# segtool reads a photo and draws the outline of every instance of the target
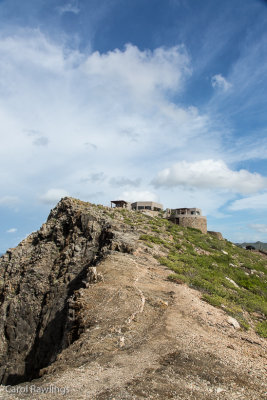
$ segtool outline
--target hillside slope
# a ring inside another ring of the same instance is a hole
[[[266,391],[265,368],[266,341],[263,337],[265,331],[266,297],[266,260],[259,255],[247,252],[229,243],[191,229],[177,227],[164,220],[125,210],[113,210],[66,197],[51,212],[47,221],[38,232],[32,234],[16,248],[8,251],[0,260],[0,295],[1,317],[0,322],[1,386],[0,399],[49,399],[62,398],[65,390],[69,399],[221,399],[264,399]],[[37,394],[38,388],[48,388],[47,393]],[[31,394],[28,385],[35,385]]]

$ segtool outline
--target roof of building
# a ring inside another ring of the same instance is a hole
[[[162,204],[157,202],[151,201],[138,201],[131,203],[134,204],[154,204],[152,205],[156,204],[162,206]]]
[[[128,202],[124,200],[115,200],[113,201],[110,202],[116,204],[121,203],[128,204]]]
[[[198,208],[192,207],[190,208],[176,208],[173,210],[201,210]]]

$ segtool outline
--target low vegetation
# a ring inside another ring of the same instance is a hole
[[[264,322],[259,322],[256,326],[256,332],[261,336],[265,338],[267,338],[267,321],[262,321]]]
[[[202,294],[202,299],[216,307],[220,307],[230,315],[237,319],[243,329],[253,328],[261,337],[267,337],[267,260],[259,254],[245,250],[226,240],[219,240],[215,236],[202,234],[199,230],[192,228],[184,228],[174,224],[160,217],[153,217],[139,212],[135,212],[124,209],[110,209],[105,212],[109,217],[118,219],[135,229],[140,231],[139,239],[148,247],[155,250],[154,254],[161,264],[173,271],[167,278],[179,284],[186,284],[193,288],[200,290]]]
[[[163,256],[157,257],[160,263],[168,267],[173,273],[169,275],[169,279],[179,284],[185,283],[192,287],[201,291],[203,299],[214,306],[222,308],[230,315],[237,319],[243,329],[254,328],[261,337],[267,337],[267,325],[266,321],[267,311],[267,261],[259,254],[245,250],[226,240],[220,240],[208,234],[204,235],[198,229],[180,227],[160,218],[154,218],[146,222],[150,229],[150,233],[140,235],[140,239],[150,246],[160,246],[167,254]]]
[[[256,331],[262,336],[266,335],[266,323],[258,322],[264,320],[267,314],[267,290],[266,292],[267,275],[266,262],[258,255],[236,247],[232,243],[225,241],[221,241],[208,235],[204,235],[200,232],[187,228],[183,229],[184,235],[182,240],[177,234],[182,228],[175,226],[171,226],[168,228],[173,235],[173,247],[166,257],[160,257],[158,260],[176,273],[170,275],[169,279],[184,282],[190,286],[200,290],[203,294],[202,298],[206,301],[215,306],[223,308],[226,312],[237,319],[240,324],[244,329],[248,329],[250,325],[256,325]],[[177,249],[176,242],[183,245],[181,249]]]

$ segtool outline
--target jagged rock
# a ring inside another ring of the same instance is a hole
[[[240,329],[240,326],[238,322],[235,318],[229,316],[227,320],[227,322],[231,325],[236,329]]]
[[[0,260],[0,271],[3,278],[0,284],[0,304],[1,308],[0,335],[1,340],[0,349],[0,383],[11,384],[38,376],[39,370],[55,360],[58,354],[81,334],[82,328],[77,325],[79,296],[77,290],[104,279],[101,275],[97,273],[97,264],[109,251],[134,252],[129,233],[124,236],[116,232],[115,222],[104,219],[102,214],[97,207],[69,198],[65,198],[50,212],[47,222],[43,224],[39,231],[32,234],[20,244],[17,248],[8,250]]]
[[[232,263],[229,263],[229,266],[234,268],[238,268],[238,266]]]
[[[227,280],[231,283],[237,288],[238,288],[240,287],[236,284],[237,283],[228,277],[226,277],[226,281]]]
[[[224,240],[223,235],[220,233],[222,232],[208,231],[208,235],[209,234],[215,237],[220,240]]]

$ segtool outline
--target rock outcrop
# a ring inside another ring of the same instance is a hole
[[[76,340],[83,330],[83,326],[79,323],[79,299],[78,290],[100,279],[95,267],[109,250],[117,250],[123,252],[132,252],[133,248],[126,234],[123,238],[119,233],[113,221],[107,222],[109,218],[103,218],[103,213],[96,207],[66,197],[51,212],[46,223],[36,232],[20,243],[18,247],[7,251],[0,261],[1,280],[0,293],[1,318],[0,323],[0,351],[1,357],[0,382],[4,384],[13,384],[34,378],[39,376],[39,370],[53,362],[58,354]]]
[[[208,231],[208,235],[209,234],[215,237],[220,240],[223,240],[223,235],[220,233],[222,232]]]

